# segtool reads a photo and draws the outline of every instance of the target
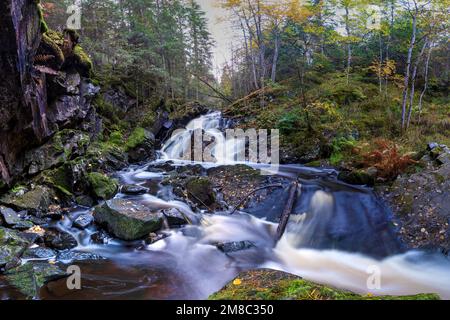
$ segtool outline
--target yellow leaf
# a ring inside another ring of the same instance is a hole
[[[233,285],[238,286],[242,284],[242,280],[238,278],[233,281]]]

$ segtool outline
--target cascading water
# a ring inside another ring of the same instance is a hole
[[[450,261],[443,256],[417,252],[405,252],[391,227],[390,211],[369,189],[350,186],[337,181],[333,170],[310,169],[295,165],[280,166],[278,175],[282,177],[297,177],[301,185],[296,204],[285,234],[279,243],[274,242],[278,225],[272,221],[278,220],[287,196],[285,189],[274,190],[267,199],[246,212],[239,212],[233,215],[221,213],[199,215],[193,212],[187,204],[175,200],[171,191],[159,183],[168,174],[164,172],[153,173],[146,170],[149,165],[160,165],[170,161],[171,165],[183,166],[188,163],[180,156],[189,151],[193,130],[201,130],[217,138],[218,144],[215,152],[217,163],[202,163],[206,168],[225,163],[233,163],[233,152],[221,159],[217,150],[221,148],[232,150],[232,146],[223,145],[224,139],[220,130],[225,125],[219,113],[212,113],[194,120],[188,125],[186,131],[177,133],[165,143],[161,151],[161,159],[139,167],[132,167],[118,174],[123,183],[152,186],[154,195],[127,196],[121,193],[117,197],[138,201],[153,208],[176,208],[192,219],[194,223],[180,229],[166,230],[168,237],[146,247],[141,242],[125,243],[111,239],[106,245],[92,245],[88,239],[95,227],[84,231],[77,231],[71,227],[70,222],[59,226],[75,235],[79,240],[78,250],[97,254],[107,259],[79,264],[83,275],[84,290],[68,292],[54,284],[52,290],[47,290],[43,298],[56,299],[61,298],[106,299],[123,298],[146,299],[203,299],[218,290],[241,271],[262,267],[268,267],[293,273],[310,280],[363,294],[402,295],[425,293],[439,293],[443,299],[450,299]],[[221,253],[214,244],[250,240],[255,246],[247,250],[228,254]],[[367,280],[374,270],[379,272],[381,279],[381,289],[368,289]],[[77,215],[91,210],[78,211],[71,213]]]

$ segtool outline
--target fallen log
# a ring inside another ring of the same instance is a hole
[[[280,222],[278,227],[277,232],[276,240],[279,241],[282,237],[286,229],[288,222],[296,201],[296,197],[298,188],[298,182],[293,182],[290,187],[289,190],[289,197],[284,210],[282,214]]]

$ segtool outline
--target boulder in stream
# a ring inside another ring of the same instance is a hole
[[[8,282],[29,298],[39,298],[40,290],[46,283],[66,277],[69,275],[58,266],[50,264],[46,262],[32,262],[8,271],[6,275]]]
[[[158,231],[162,226],[163,222],[163,214],[159,211],[155,211],[137,202],[121,199],[114,199],[104,203],[104,204],[96,207],[94,213],[95,222],[106,228],[113,236],[126,241],[131,241],[140,239],[150,234],[150,233]]]

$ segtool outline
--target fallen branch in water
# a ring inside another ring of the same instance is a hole
[[[280,184],[276,185],[270,185],[256,189],[251,192],[242,199],[234,208],[231,212],[230,215],[233,215],[244,202],[247,201],[250,196],[257,192],[261,190],[272,188],[280,188],[284,187]]]
[[[280,223],[277,230],[277,236],[276,240],[279,241],[282,237],[285,231],[291,214],[296,200],[296,196],[298,188],[298,182],[293,182],[290,187],[289,190],[289,197],[282,215],[281,218]]]

